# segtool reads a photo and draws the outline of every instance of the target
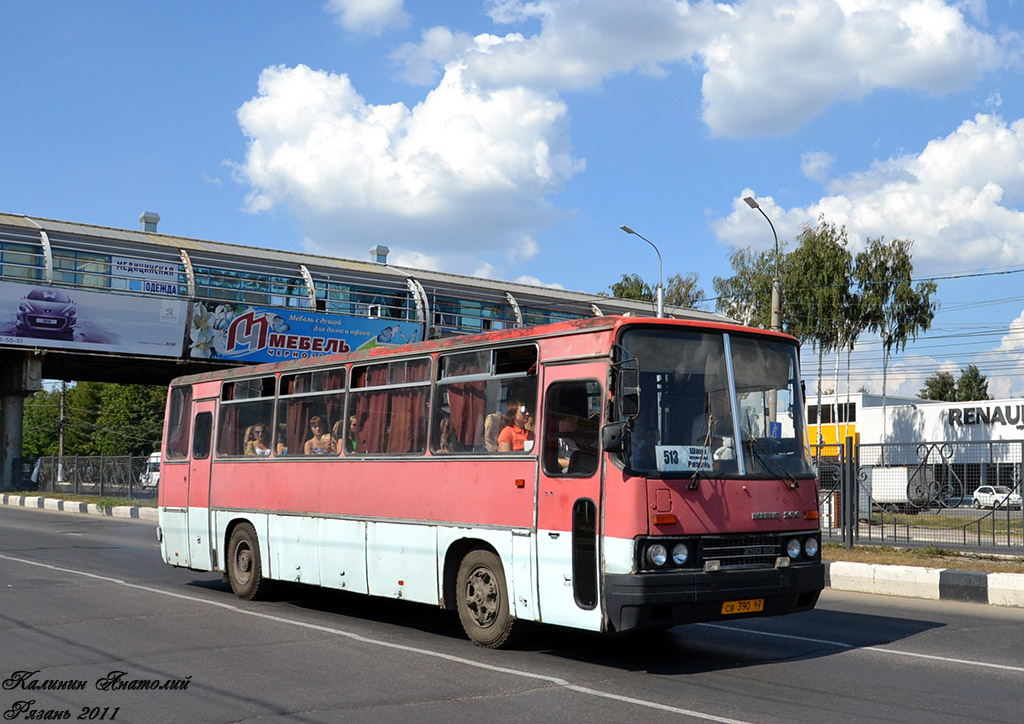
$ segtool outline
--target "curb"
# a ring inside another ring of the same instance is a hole
[[[992,573],[954,569],[938,569],[908,566],[870,564],[835,561],[825,561],[825,586],[834,590],[900,596],[934,600],[945,600],[1024,608],[1024,574]],[[64,512],[99,515],[122,519],[134,519],[155,522],[159,521],[157,508],[133,506],[99,506],[89,503],[46,498],[42,496],[1,494],[0,504]]]
[[[17,494],[1,494],[0,499],[0,504],[64,512],[98,515],[122,519],[131,519],[158,522],[158,512],[156,508],[136,506],[101,506],[91,503]]]
[[[955,569],[941,569],[894,565],[882,565],[835,561],[826,563],[825,586],[835,590],[900,596],[934,600],[944,600],[1024,608],[1024,574],[1006,573],[992,573]]]

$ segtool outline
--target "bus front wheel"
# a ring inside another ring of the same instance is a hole
[[[226,561],[228,579],[233,591],[238,597],[248,600],[257,600],[266,596],[270,582],[262,576],[261,560],[256,532],[249,523],[241,523],[233,531],[229,541]]]
[[[473,550],[464,557],[459,568],[457,580],[457,608],[461,622],[468,636],[476,645],[487,648],[500,648],[510,645],[516,619],[511,615],[506,583],[500,559],[493,553],[483,550]]]

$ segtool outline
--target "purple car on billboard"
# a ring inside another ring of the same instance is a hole
[[[36,333],[45,333],[61,335],[69,338],[73,336],[77,318],[76,304],[66,293],[58,289],[47,288],[45,289],[33,289],[20,302],[16,320],[17,333],[20,335]]]

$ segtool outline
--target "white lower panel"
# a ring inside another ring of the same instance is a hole
[[[187,535],[187,514],[185,510],[168,510],[161,508],[158,512],[158,521],[162,534],[161,550],[163,559],[166,563],[173,566],[188,567],[190,563]]]
[[[368,592],[366,564],[366,523],[361,521],[330,519],[320,519],[317,538],[321,585],[364,594]]]
[[[271,515],[268,520],[269,534],[268,548],[271,554],[268,576],[275,579],[317,585],[321,584],[318,547],[319,520],[311,517]]]
[[[605,574],[629,574],[634,572],[634,541],[630,539],[614,538],[604,538],[603,545],[603,560]]]
[[[367,580],[370,594],[427,603],[438,603],[437,531],[434,526],[371,522],[366,525]]]
[[[599,605],[591,609],[585,609],[576,602],[573,587],[572,554],[572,536],[568,531],[537,531],[537,574],[541,620],[545,623],[569,626],[582,629],[598,631],[602,629],[603,616]]]

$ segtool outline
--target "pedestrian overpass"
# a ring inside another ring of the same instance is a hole
[[[0,212],[0,405],[2,409],[0,489],[11,489],[14,460],[21,455],[23,397],[41,388],[42,379],[163,384],[180,375],[229,366],[314,356],[450,335],[510,328],[603,314],[654,315],[653,303],[394,266],[387,263],[387,247],[375,246],[367,262],[158,234],[158,214],[140,214],[140,230],[118,229]],[[668,316],[717,320],[716,314],[669,307]]]

